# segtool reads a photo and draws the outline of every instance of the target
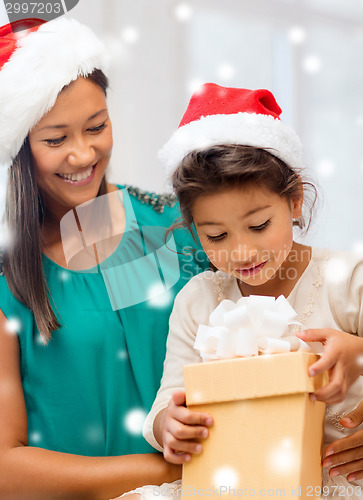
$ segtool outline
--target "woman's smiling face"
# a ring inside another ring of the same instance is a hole
[[[105,95],[101,87],[86,78],[79,77],[60,93],[54,106],[37,124],[29,134],[29,141],[33,159],[36,180],[46,204],[48,210],[59,219],[69,210],[87,201],[96,197],[110,159],[113,144],[112,137],[112,128],[108,113]]]
[[[302,200],[289,201],[285,198],[262,188],[252,186],[247,188],[229,188],[209,194],[198,197],[192,207],[193,220],[202,245],[212,264],[218,269],[234,276],[246,284],[254,286],[262,285],[273,278],[287,257],[292,247],[293,241],[293,230],[292,219],[300,217],[302,206]]]

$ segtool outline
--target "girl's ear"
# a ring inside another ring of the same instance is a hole
[[[303,185],[300,176],[299,177],[300,183],[299,190],[295,198],[292,199],[291,202],[292,215],[293,219],[299,219],[302,215],[303,202],[304,198],[304,194]]]
[[[292,200],[291,204],[292,210],[292,218],[294,219],[298,219],[302,216],[303,198],[301,197],[302,198],[297,198]]]

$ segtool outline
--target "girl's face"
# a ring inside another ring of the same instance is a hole
[[[293,232],[292,219],[300,217],[302,208],[302,199],[289,202],[284,198],[265,189],[254,187],[242,188],[236,187],[201,196],[197,198],[192,207],[193,220],[202,245],[211,262],[218,269],[234,276],[247,285],[258,286],[263,285],[273,278],[286,259],[292,247],[293,241]]]
[[[80,77],[60,93],[54,106],[38,123],[29,134],[29,141],[34,163],[36,181],[42,192],[48,210],[59,219],[72,208],[96,197],[110,157],[112,148],[112,128],[108,113],[104,92],[99,86],[87,79]]]

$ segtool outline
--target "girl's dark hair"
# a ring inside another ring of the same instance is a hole
[[[10,243],[4,252],[2,267],[9,287],[14,296],[24,304],[33,312],[36,323],[44,343],[48,342],[51,337],[51,332],[56,330],[61,326],[50,303],[51,297],[42,266],[42,252],[41,227],[44,221],[46,208],[35,179],[34,166],[28,136],[9,170],[6,203],[5,219],[10,235]],[[86,78],[99,86],[107,95],[108,80],[102,71],[96,69]],[[101,183],[98,195],[106,194],[106,181],[105,176]]]
[[[193,223],[192,207],[197,197],[230,188],[239,187],[259,186],[290,200],[301,198],[304,193],[305,204],[308,208],[307,225],[303,219],[294,222],[301,228],[309,229],[317,196],[317,190],[312,182],[303,180],[300,172],[289,167],[286,163],[264,149],[249,146],[237,145],[217,145],[205,150],[197,150],[186,155],[172,176],[172,182],[175,193],[180,202],[181,218],[172,225],[170,231],[186,226],[194,237],[192,226]]]

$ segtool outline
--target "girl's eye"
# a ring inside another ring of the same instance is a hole
[[[249,228],[253,230],[254,231],[261,231],[267,228],[270,223],[270,220],[267,220],[267,221],[260,225],[256,226],[250,226]]]
[[[206,235],[206,238],[211,242],[219,241],[225,238],[225,237],[227,233],[223,233],[221,234],[216,236],[212,236]]]
[[[106,122],[102,123],[101,125],[88,129],[90,132],[98,132],[106,128]]]
[[[44,140],[45,143],[51,146],[55,146],[59,145],[65,140],[65,136],[63,136],[63,137],[55,139],[48,139]]]

